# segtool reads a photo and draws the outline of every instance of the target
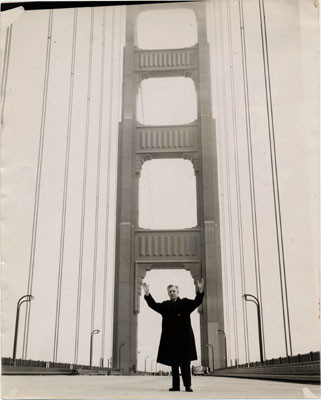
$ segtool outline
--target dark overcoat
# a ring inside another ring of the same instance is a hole
[[[197,359],[195,341],[190,319],[190,315],[202,302],[204,294],[198,292],[194,300],[184,298],[182,299],[178,297],[176,301],[169,300],[161,303],[157,303],[150,294],[144,297],[149,307],[162,315],[162,330],[158,353],[157,362],[167,365],[173,365],[174,363],[187,362]]]

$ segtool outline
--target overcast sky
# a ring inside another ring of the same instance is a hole
[[[319,99],[318,12],[312,0],[265,0],[281,204],[293,350],[294,355],[319,349],[318,322],[319,273]],[[49,11],[26,11],[13,24],[1,147],[2,169],[2,280],[3,320],[2,356],[12,356],[16,301],[27,291],[34,200]],[[28,358],[52,360],[60,239],[71,58],[74,9],[54,10],[52,43],[35,261],[32,310],[30,324]],[[244,0],[244,8],[256,194],[266,352],[267,358],[285,356],[276,242],[258,5],[258,1]],[[106,13],[104,101],[103,105],[99,216],[97,250],[97,283],[95,328],[102,329],[103,279],[106,210],[109,203],[107,315],[105,360],[111,356],[115,213],[115,196],[118,123],[120,119],[120,98],[125,7],[107,7]],[[58,361],[73,362],[84,155],[90,22],[90,8],[81,8],[78,13],[78,21],[66,223],[61,316]],[[236,284],[237,314],[241,315],[241,294],[233,146],[226,2],[222,2],[222,48],[220,44],[219,2],[207,3],[208,31],[211,53],[213,116],[216,120],[220,171],[222,179],[220,188],[221,210],[227,224],[226,143],[229,147],[230,183],[233,229],[231,236],[225,224],[226,246],[222,251],[228,295],[225,299],[225,330],[229,337],[228,343],[229,359],[235,359],[231,289],[231,266],[230,245],[233,237]],[[188,228],[196,225],[195,179],[191,162],[184,160],[154,160],[144,163],[140,183],[140,226],[146,228]],[[91,292],[94,249],[94,228],[97,181],[97,160],[101,87],[102,8],[95,8],[86,208],[79,363],[89,363]],[[192,122],[197,117],[194,83],[188,78],[144,80],[137,101],[138,120],[146,124],[176,124]],[[236,114],[239,149],[246,284],[248,293],[255,293],[255,287],[250,207],[238,2],[231,0],[232,49],[235,84]],[[182,47],[195,45],[196,25],[191,10],[159,12],[145,12],[138,20],[138,44],[141,48]],[[138,368],[143,369],[146,355],[149,363],[156,359],[161,318],[146,306],[142,299],[138,335]],[[156,301],[166,300],[166,283],[179,284],[181,297],[193,297],[194,289],[190,274],[186,271],[150,271],[146,277]],[[248,315],[251,360],[259,360],[255,306],[249,302]],[[239,362],[245,362],[243,320],[238,318]],[[227,125],[224,127],[222,92],[223,66],[226,85]],[[100,362],[101,334],[95,337],[94,365]],[[17,358],[21,357],[24,309],[21,316]],[[199,348],[198,313],[193,313],[193,324]],[[111,135],[111,159],[108,165],[108,135]],[[3,30],[0,44],[4,50],[6,36]],[[109,201],[107,197],[108,173],[110,177]],[[112,37],[112,14],[116,23]]]

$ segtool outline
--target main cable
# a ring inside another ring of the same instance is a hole
[[[221,223],[220,225],[221,239],[223,243],[223,249],[222,253],[223,267],[222,269],[223,273],[223,295],[225,299],[225,310],[227,333],[227,353],[231,356],[231,342],[229,302],[229,292],[228,279],[227,266],[226,231],[225,213],[224,200],[224,190],[223,167],[223,158],[222,160],[223,150],[222,141],[220,135],[217,135],[217,139],[219,151],[218,156],[219,183],[220,193],[220,217]],[[218,53],[217,35],[214,4],[212,1],[210,4],[212,7],[211,16],[213,40],[213,46],[215,51],[212,52],[212,58],[214,66],[218,72],[219,68],[218,63],[214,55]],[[219,114],[220,105],[219,86],[219,75],[220,74],[216,73],[216,88],[217,110],[217,114]]]
[[[105,226],[104,259],[104,267],[103,290],[103,298],[102,321],[102,329],[101,352],[101,359],[104,360],[105,350],[106,320],[107,287],[108,267],[109,231],[109,223],[110,201],[110,188],[111,166],[111,146],[112,124],[113,114],[112,116],[113,106],[113,94],[114,72],[114,45],[115,37],[114,39],[115,31],[115,7],[113,7],[111,19],[112,19],[111,36],[110,65],[109,95],[109,121],[107,153],[107,171],[106,194],[106,209]],[[106,10],[104,10],[104,20],[106,17]]]
[[[100,88],[100,96],[99,119],[97,153],[96,180],[96,196],[95,213],[94,236],[94,257],[93,264],[92,287],[92,296],[91,319],[91,333],[95,328],[95,316],[96,294],[97,266],[98,233],[99,214],[100,194],[100,180],[101,170],[102,128],[103,111],[104,101],[104,93],[105,71],[105,43],[106,21],[106,10],[104,6],[103,12],[102,35],[101,58],[101,65]]]
[[[126,17],[126,7],[120,7],[119,26],[119,44],[118,69],[117,67],[119,82],[119,86],[117,94],[118,96],[118,101],[115,103],[118,104],[117,119],[119,122],[122,118],[122,96],[123,70],[124,65],[123,62],[123,55],[124,39],[125,29],[123,33],[121,28],[125,25]],[[116,182],[116,189],[114,192],[114,199],[115,205],[117,202],[117,190],[118,158],[118,146],[119,137],[116,133],[114,148],[116,149],[115,154],[115,161],[114,161],[116,168],[114,168],[114,182]],[[111,312],[110,317],[110,334],[112,339],[111,341],[113,345],[113,334],[114,322],[113,315]],[[115,246],[113,246],[112,259],[111,263],[114,267],[113,272],[115,275]],[[115,287],[116,286],[112,285],[111,292],[111,297],[113,300],[112,306],[114,310],[114,297]],[[117,224],[115,222],[114,227],[114,232],[113,237],[116,237]]]
[[[42,163],[46,123],[47,109],[48,91],[51,53],[53,18],[53,10],[51,9],[49,12],[47,40],[45,66],[41,115],[40,130],[40,134],[38,150],[38,156],[36,178],[34,206],[32,229],[31,246],[29,264],[29,269],[27,289],[27,294],[32,295],[35,260],[35,255],[37,240],[38,218],[39,211],[40,191],[42,171]],[[23,343],[22,358],[27,359],[28,342],[31,312],[31,302],[29,301],[26,305],[26,309],[24,327]]]
[[[242,221],[242,207],[240,186],[239,159],[239,155],[238,134],[236,116],[235,91],[234,66],[233,57],[233,46],[231,20],[231,9],[230,0],[226,0],[227,22],[229,45],[230,80],[231,84],[231,101],[233,129],[234,149],[234,163],[235,167],[236,189],[237,220],[240,255],[240,271],[242,294],[246,293],[244,258],[243,222]],[[247,313],[245,301],[242,297],[243,325],[246,363],[249,363],[250,356],[249,352],[248,331]]]
[[[75,71],[76,39],[77,41],[77,25],[78,9],[74,8],[73,31],[72,52],[71,63],[69,97],[68,113],[67,122],[67,136],[65,158],[64,183],[63,190],[63,194],[62,217],[61,222],[60,245],[59,257],[58,276],[57,288],[56,309],[53,357],[53,362],[57,362],[57,357],[59,337],[59,331],[60,315],[61,303],[62,281],[63,276],[64,254],[65,227],[66,217],[66,211],[68,195],[69,162],[70,149],[72,116],[73,106],[74,79]]]
[[[82,294],[82,279],[83,263],[84,241],[84,234],[86,210],[86,190],[88,162],[88,151],[89,129],[90,116],[91,94],[92,68],[93,41],[94,19],[94,8],[91,8],[90,29],[89,49],[88,64],[87,89],[86,114],[85,141],[83,173],[82,201],[81,220],[80,244],[79,257],[78,280],[76,318],[75,337],[74,360],[74,364],[78,364],[79,333],[80,323],[81,298]]]
[[[3,58],[4,58],[3,65],[2,75],[1,79],[0,102],[0,131],[2,134],[4,127],[4,114],[6,94],[7,90],[7,86],[9,66],[11,48],[12,34],[12,25],[9,25],[11,26],[7,28],[6,33],[6,37],[4,53]]]
[[[265,359],[265,355],[264,326],[263,321],[263,309],[261,287],[260,264],[260,258],[258,240],[256,206],[255,185],[253,163],[252,137],[251,126],[251,121],[249,101],[248,74],[247,76],[247,58],[246,49],[245,30],[244,21],[243,0],[238,0],[239,8],[240,31],[241,41],[242,68],[243,78],[244,99],[246,128],[248,160],[248,164],[250,187],[251,214],[254,257],[256,286],[256,294],[259,299],[261,316],[263,351],[263,355]]]
[[[234,327],[234,335],[235,355],[237,361],[239,359],[238,338],[238,321],[236,308],[235,283],[234,254],[233,225],[233,221],[231,199],[231,192],[230,171],[229,164],[230,156],[228,138],[227,113],[226,88],[225,75],[225,57],[223,37],[223,26],[222,3],[223,0],[219,0],[218,6],[219,12],[220,45],[221,65],[221,82],[223,102],[223,118],[225,150],[225,160],[226,180],[228,208],[228,236],[230,243],[229,249],[230,249],[231,274],[232,292],[232,304]]]
[[[288,299],[284,251],[282,223],[281,212],[278,177],[277,159],[275,139],[274,122],[272,97],[270,73],[268,48],[266,24],[264,0],[258,0],[259,6],[262,48],[265,88],[268,125],[269,138],[270,156],[272,179],[274,208],[276,231],[277,238],[278,258],[280,282],[282,309],[286,355],[292,355],[291,329],[290,325]]]

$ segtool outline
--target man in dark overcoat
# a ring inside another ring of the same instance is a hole
[[[167,289],[170,299],[161,303],[156,303],[149,291],[149,285],[143,282],[143,288],[145,293],[144,297],[149,307],[162,315],[162,330],[157,359],[158,362],[172,367],[172,387],[170,391],[180,391],[179,367],[180,367],[184,386],[186,391],[192,392],[191,383],[190,362],[197,359],[195,341],[190,319],[190,315],[202,302],[204,295],[204,280],[196,281],[197,293],[194,300],[179,297],[179,287],[174,285],[169,285]]]

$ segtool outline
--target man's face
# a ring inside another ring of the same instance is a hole
[[[168,287],[168,294],[171,300],[176,300],[178,298],[179,292],[178,288],[174,287],[170,287],[169,289]]]

